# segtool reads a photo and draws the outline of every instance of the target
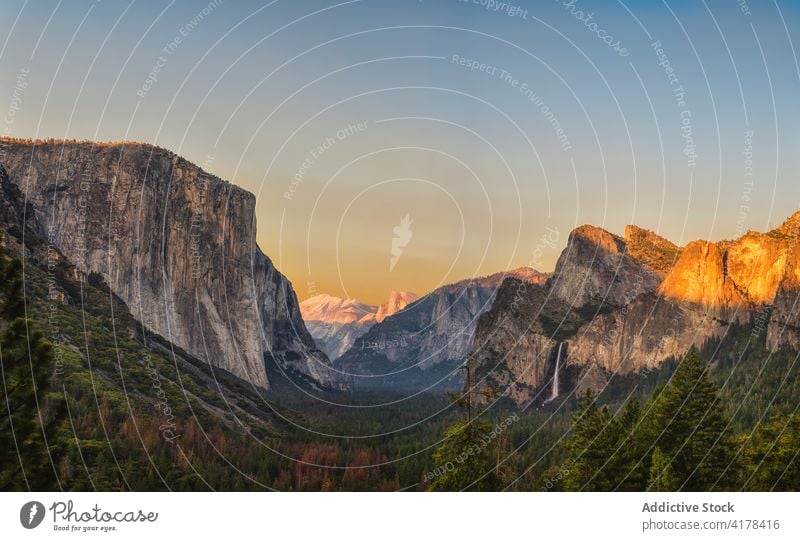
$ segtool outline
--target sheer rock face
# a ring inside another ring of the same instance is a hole
[[[700,306],[675,301],[651,293],[639,296],[625,308],[599,315],[586,323],[575,336],[567,340],[569,353],[568,364],[595,365],[609,372],[623,374],[656,368],[666,359],[682,355],[693,345],[699,346],[709,338],[722,336],[729,323],[719,318],[714,312],[705,310]]]
[[[796,269],[796,262],[791,264],[790,260],[794,242],[791,238],[782,238],[773,232],[765,234],[750,232],[728,246],[727,265],[727,272],[729,277],[744,294],[748,301],[754,304],[769,304],[774,301],[781,283],[792,266]]]
[[[648,252],[645,241],[637,236],[636,252],[628,254],[628,245],[624,239],[594,226],[582,226],[571,233],[566,247],[559,258],[550,285],[550,289],[553,295],[577,308],[582,306],[608,304],[616,306],[625,305],[642,293],[653,291],[658,287],[663,276],[660,268],[652,266],[645,257]],[[631,230],[631,235],[643,230]]]
[[[775,235],[750,232],[734,242],[713,243],[704,241],[691,242],[683,251],[677,263],[660,287],[660,293],[667,297],[686,301],[704,306],[717,311],[722,316],[732,320],[747,321],[755,306],[769,304],[775,300],[779,287],[787,273],[792,243]]]
[[[800,213],[796,214],[778,229],[767,233],[750,232],[735,241],[713,242],[697,241],[680,248],[648,231],[629,225],[623,239],[595,227],[583,226],[572,233],[551,280],[544,288],[522,288],[510,281],[502,287],[491,311],[480,319],[470,360],[473,370],[484,378],[475,388],[509,394],[519,405],[534,399],[552,379],[554,351],[561,343],[567,352],[563,363],[581,375],[575,385],[582,389],[605,381],[597,374],[641,372],[658,366],[668,358],[683,355],[690,347],[723,335],[729,325],[736,323],[767,328],[767,345],[772,349],[788,346],[800,350]]]
[[[703,305],[720,312],[731,313],[737,312],[739,308],[747,304],[747,299],[744,291],[740,289],[729,274],[728,267],[730,256],[728,250],[714,243],[703,241],[695,241],[686,246],[679,260],[659,288],[660,293],[666,297]]]
[[[791,238],[792,248],[789,253],[786,273],[778,288],[775,299],[769,311],[770,316],[768,320],[767,333],[767,344],[770,349],[775,350],[783,346],[787,346],[796,350],[800,350],[800,246],[797,241],[800,237],[800,233],[796,227]],[[755,321],[760,325],[763,321],[763,316]],[[796,221],[800,224],[800,219]],[[800,214],[796,215],[799,219]]]
[[[24,196],[17,186],[12,183],[4,166],[0,163],[0,222],[4,227],[4,229],[9,230],[22,238],[22,232],[19,227],[27,221],[26,225],[38,231],[39,227],[35,220],[35,216],[32,208],[24,202]],[[9,239],[1,239],[6,242]]]
[[[479,403],[489,400],[492,395],[503,394],[519,404],[528,403],[545,384],[549,375],[549,359],[558,342],[552,329],[548,330],[543,324],[542,314],[554,314],[569,317],[569,307],[561,300],[548,295],[546,288],[538,284],[531,284],[521,280],[510,278],[502,282],[491,310],[482,315],[478,323],[472,349],[466,362],[470,370],[473,399]]]
[[[626,363],[631,366],[642,366],[646,360],[635,355],[624,357],[621,342],[631,339],[629,328],[637,323],[645,304],[633,314],[627,308],[639,299],[652,297],[680,251],[678,247],[654,233],[634,226],[627,226],[624,239],[594,226],[582,226],[572,232],[550,280],[541,287],[530,287],[523,283],[507,280],[500,289],[492,310],[480,319],[469,361],[471,368],[477,376],[475,388],[480,396],[501,392],[520,404],[532,401],[552,379],[558,345],[564,341],[564,365],[596,366],[606,368]],[[669,352],[676,347],[668,340],[656,347]]]
[[[25,194],[47,239],[86,274],[97,272],[148,328],[197,357],[225,369],[259,387],[269,388],[264,361],[277,363],[280,368],[300,375],[309,383],[329,387],[342,385],[304,327],[293,288],[255,243],[255,196],[208,173],[164,149],[138,144],[94,145],[86,143],[29,144],[13,142],[5,143],[5,164],[10,176]]]

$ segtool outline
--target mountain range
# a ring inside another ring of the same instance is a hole
[[[520,405],[535,402],[543,403],[567,391],[602,388],[617,374],[642,374],[661,366],[664,361],[683,355],[689,348],[724,336],[734,325],[751,327],[754,339],[763,330],[769,349],[800,347],[800,316],[796,307],[800,292],[800,253],[798,249],[800,211],[775,230],[764,233],[751,231],[736,240],[716,242],[693,241],[681,248],[650,231],[629,225],[622,237],[591,225],[574,229],[550,279],[544,285],[531,285],[512,279],[504,281],[490,310],[480,318],[468,363],[473,375],[475,398],[505,395]]]
[[[335,391],[363,388],[414,390],[460,387],[466,362],[477,397],[504,394],[519,405],[545,401],[577,389],[602,388],[617,374],[644,374],[695,346],[723,336],[734,325],[764,332],[769,349],[800,348],[800,317],[796,308],[800,286],[800,212],[767,233],[749,232],[737,239],[717,242],[698,240],[679,246],[648,230],[629,225],[621,236],[590,225],[574,229],[551,275],[525,268],[445,285],[421,297],[396,291],[382,307],[320,295],[299,303],[292,286],[255,242],[255,197],[164,149],[137,143],[94,143],[2,139],[3,212],[6,232],[13,238],[41,239],[80,275],[107,289],[144,328],[192,359],[224,371],[257,389],[270,390],[274,376],[285,376],[306,388]]]
[[[335,360],[351,347],[356,339],[366,333],[371,327],[403,309],[418,298],[416,293],[392,291],[387,302],[379,306],[369,305],[355,299],[344,299],[326,294],[316,295],[300,302],[300,310],[306,326],[318,346],[331,360]]]
[[[436,387],[458,387],[463,376],[458,369],[463,363],[470,349],[479,315],[491,308],[496,292],[505,278],[514,277],[531,284],[544,283],[548,276],[525,267],[480,278],[469,279],[443,286],[429,293],[399,312],[374,325],[362,336],[356,339],[351,347],[333,363],[335,367],[348,375],[350,384],[357,388],[374,388],[412,390],[430,389]]]

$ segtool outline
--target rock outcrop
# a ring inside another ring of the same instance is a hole
[[[625,229],[624,241],[626,253],[635,261],[653,273],[663,278],[670,272],[681,253],[681,249],[668,240],[653,232],[634,225],[628,225]]]
[[[789,265],[793,242],[789,237],[782,238],[773,232],[765,234],[750,232],[735,241],[716,243],[697,241],[690,243],[683,251],[675,266],[661,285],[660,292],[664,296],[701,305],[717,311],[727,319],[746,319],[754,306],[770,304],[775,300],[780,285],[786,276]]]
[[[655,291],[663,278],[665,261],[669,256],[664,254],[664,246],[677,253],[677,248],[656,235],[637,228],[629,228],[627,232],[635,250],[630,250],[626,240],[597,227],[586,225],[574,230],[570,235],[567,246],[560,256],[549,285],[551,294],[576,308],[606,305],[623,306],[642,293]]]
[[[255,243],[255,196],[210,174],[167,150],[143,144],[103,144],[4,140],[3,160],[11,180],[21,189],[33,209],[43,236],[85,274],[97,273],[148,328],[198,358],[263,388],[268,388],[265,361],[313,386],[340,387],[342,383],[305,328],[292,286]]]
[[[143,330],[126,306],[96,274],[85,275],[54,247],[44,240],[33,208],[17,185],[11,182],[4,167],[0,164],[0,246],[6,256],[18,257],[24,266],[25,309],[34,331],[43,333],[52,346],[52,363],[41,368],[50,371],[51,385],[71,399],[71,412],[78,431],[90,437],[96,427],[78,420],[86,413],[80,409],[80,402],[92,394],[103,402],[103,416],[113,437],[126,424],[114,420],[135,417],[149,446],[155,445],[156,433],[148,435],[145,426],[160,431],[165,441],[175,441],[191,422],[198,422],[198,430],[223,429],[226,435],[247,432],[249,436],[286,433],[286,423],[273,410],[273,404],[265,400],[263,393],[222,369],[215,368]],[[19,393],[19,389],[10,388],[6,364],[5,371],[7,390]],[[3,349],[3,363],[9,359]],[[158,385],[154,388],[154,377],[158,377]],[[202,389],[209,389],[215,392],[197,392]],[[4,155],[0,141],[0,159]],[[126,455],[126,467],[132,464]],[[0,327],[8,324],[0,320]]]
[[[554,357],[561,334],[570,334],[582,320],[563,300],[548,294],[548,290],[540,284],[533,284],[510,277],[504,281],[498,290],[495,301],[491,309],[480,317],[473,344],[467,362],[471,376],[472,392],[477,402],[490,400],[494,395],[503,394],[520,404],[531,401],[542,391],[554,369]]]

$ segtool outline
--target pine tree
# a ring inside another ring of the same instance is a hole
[[[53,364],[51,346],[25,317],[24,299],[22,293],[21,260],[10,257],[0,247],[0,375],[3,387],[0,402],[0,462],[3,466],[0,476],[0,490],[45,490],[57,488],[55,474],[55,460],[45,442],[49,435],[52,441],[55,425],[46,406],[46,396],[49,385],[49,371]]]
[[[630,491],[644,491],[647,485],[648,469],[645,460],[648,446],[647,441],[643,439],[640,428],[642,411],[641,402],[634,396],[626,402],[617,415],[619,425],[620,435],[614,456],[613,472],[610,476],[617,484],[613,490]]]
[[[735,453],[732,438],[726,431],[727,422],[718,394],[718,389],[709,379],[706,365],[702,362],[696,349],[692,348],[679,365],[669,382],[653,400],[648,420],[651,443],[659,449],[670,468],[680,490],[697,491],[734,489],[737,481],[737,469],[734,461]],[[660,466],[653,457],[651,468],[651,482],[660,476],[653,469]]]
[[[787,415],[778,414],[769,421],[759,426],[752,436],[744,442],[744,453],[747,465],[744,477],[744,489],[754,491],[800,491],[800,414]]]
[[[467,369],[466,392],[464,396],[453,393],[447,393],[452,403],[466,409],[466,420],[454,423],[445,433],[442,442],[433,453],[434,468],[425,474],[425,481],[430,483],[429,489],[435,491],[496,491],[503,488],[502,475],[499,464],[499,458],[494,455],[499,446],[491,424],[472,417],[472,403],[470,397],[470,384],[469,369]]]
[[[675,475],[668,456],[663,453],[660,448],[656,447],[652,454],[651,464],[647,486],[648,491],[661,492],[677,491],[681,486]]]
[[[443,442],[433,453],[434,468],[428,475],[433,477],[430,489],[436,491],[496,491],[503,488],[500,476],[497,473],[494,451],[497,442],[491,437],[492,426],[487,423],[473,420],[470,426],[463,422],[454,423],[445,433]]]
[[[607,406],[599,407],[595,396],[590,390],[578,402],[578,409],[573,415],[573,422],[569,437],[564,444],[567,454],[567,459],[563,467],[564,471],[568,472],[564,480],[564,489],[571,491],[606,491],[613,490],[620,480],[616,478],[618,466],[615,462],[620,455],[614,455],[618,448],[622,432],[619,422],[613,418]]]

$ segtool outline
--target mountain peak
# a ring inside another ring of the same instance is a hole
[[[573,230],[570,236],[571,240],[580,239],[587,241],[591,244],[596,245],[606,250],[611,253],[622,253],[624,250],[624,242],[622,238],[600,227],[586,224],[578,227]]]
[[[787,236],[795,238],[796,237],[800,237],[800,211],[797,211],[784,222],[781,226],[774,230],[774,232]]]
[[[628,252],[629,248],[624,239],[596,226],[585,225],[575,229],[570,235],[568,245],[560,255],[553,275],[549,282],[552,293],[557,298],[577,306],[585,306],[589,304],[606,303],[614,305],[625,305],[641,293],[655,290],[661,278],[649,265]],[[642,234],[638,228],[631,228],[628,232],[633,238]],[[630,276],[639,276],[638,280],[622,279]]]
[[[652,231],[633,224],[630,224],[625,227],[624,240],[629,243],[637,241],[638,239],[654,237],[658,239],[664,239]]]
[[[601,227],[590,224],[585,224],[575,228],[572,233],[575,235],[580,236],[592,240],[598,240],[609,237],[618,239],[619,237]]]
[[[302,317],[304,321],[318,321],[328,323],[352,323],[375,313],[376,307],[364,303],[355,299],[349,298],[345,299],[324,293],[306,299],[299,304]]]
[[[388,301],[379,307],[375,315],[375,320],[380,323],[386,318],[402,310],[419,298],[416,293],[405,291],[399,291],[391,290]]]
[[[364,303],[356,299],[350,298],[345,299],[327,294],[319,294],[309,298],[300,303],[300,310],[305,324],[319,348],[327,354],[330,359],[336,359],[347,351],[357,339],[369,330],[372,326],[406,307],[417,299],[417,294],[403,291],[391,291],[387,302],[378,307]]]
[[[342,298],[325,293],[318,294],[305,300],[300,303],[300,311],[305,322],[316,321],[327,323],[345,324],[354,322],[367,323],[381,322],[387,317],[402,310],[418,299],[418,295],[412,292],[391,290],[387,301],[379,306],[369,305],[357,299],[349,298]]]
[[[506,273],[508,277],[514,277],[527,282],[541,285],[544,284],[549,276],[547,273],[543,273],[531,267],[526,266],[510,270]]]
[[[666,275],[675,264],[680,253],[680,248],[670,241],[651,231],[634,225],[628,225],[625,229],[626,252],[635,260],[646,267],[662,275]]]

